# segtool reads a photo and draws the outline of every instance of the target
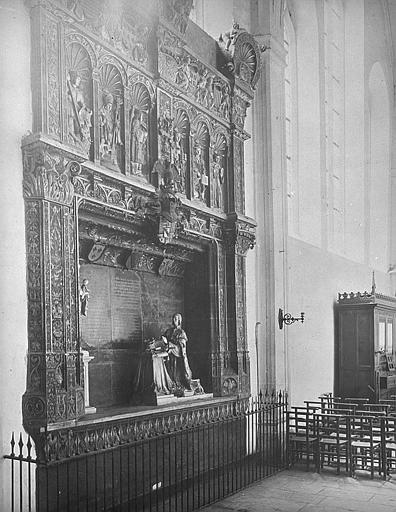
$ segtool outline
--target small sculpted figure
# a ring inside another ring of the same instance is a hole
[[[88,279],[83,279],[80,289],[80,309],[81,315],[86,316],[87,316],[88,304],[90,293],[88,287]]]

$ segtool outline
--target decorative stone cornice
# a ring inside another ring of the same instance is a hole
[[[198,426],[230,418],[238,414],[248,406],[248,402],[244,400],[231,400],[220,403],[175,413],[167,413],[156,416],[151,413],[151,417],[120,419],[116,419],[97,424],[90,424],[48,431],[42,434],[38,442],[43,462],[52,462],[89,453],[99,453],[112,447],[131,443],[156,437],[161,434],[170,434],[177,431],[192,429]]]
[[[238,255],[245,256],[248,250],[254,248],[256,241],[256,237],[255,232],[256,228],[256,224],[253,220],[246,217],[238,217],[230,223],[229,223],[225,230],[225,239],[226,247],[229,252],[234,252]]]
[[[264,46],[260,46],[254,37],[244,29],[240,27],[238,23],[234,22],[231,29],[220,36],[219,41],[219,46],[220,52],[225,62],[223,66],[225,70],[234,80],[252,96],[255,88],[260,77],[262,60],[261,54],[267,48]]]
[[[81,170],[81,164],[72,156],[63,151],[59,151],[41,142],[37,141],[23,147],[24,179],[23,185],[24,195],[26,199],[39,198],[58,202],[64,204],[69,205],[73,202],[74,192],[73,179]]]

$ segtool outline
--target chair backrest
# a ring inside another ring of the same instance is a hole
[[[382,403],[367,403],[360,409],[365,410],[366,410],[370,412],[376,411],[380,412],[384,412],[387,414],[391,406],[390,404]]]
[[[317,434],[317,420],[313,413],[316,411],[312,411],[306,408],[298,407],[292,407],[291,410],[287,411],[287,429],[288,433],[290,433],[307,438],[310,436]]]
[[[317,420],[316,424],[317,424],[319,438],[323,441],[329,438],[334,439],[338,442],[342,439],[348,440],[349,426],[349,416],[341,414],[326,413],[316,412],[315,416]]]

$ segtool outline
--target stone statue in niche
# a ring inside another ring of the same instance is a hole
[[[194,164],[193,169],[193,178],[194,198],[204,202],[206,202],[206,191],[208,184],[208,178],[206,166],[204,159],[203,150],[202,146],[196,145],[195,148]]]
[[[174,164],[171,165],[167,159],[162,155],[160,155],[159,159],[154,163],[152,171],[152,183],[156,188],[167,191],[174,192]]]
[[[88,304],[90,293],[88,287],[88,283],[89,283],[88,279],[83,279],[80,289],[80,311],[82,316],[87,316]]]
[[[84,151],[88,151],[91,143],[90,133],[92,110],[87,107],[85,103],[84,96],[81,86],[81,78],[77,71],[70,70],[67,79],[67,115],[68,135],[69,141],[82,147]]]
[[[103,104],[99,111],[100,143],[99,151],[102,164],[118,169],[117,151],[118,147],[122,145],[121,132],[121,107],[122,101],[118,96],[114,99],[113,94],[104,92],[103,97]]]
[[[159,152],[161,156],[162,154],[170,162],[171,137],[172,133],[172,122],[170,106],[168,101],[163,104],[161,115],[159,116],[158,123]]]
[[[193,379],[187,356],[186,346],[188,339],[186,334],[182,327],[182,317],[180,313],[175,313],[172,318],[172,327],[166,330],[162,336],[158,339],[153,338],[145,341],[144,352],[141,357],[136,376],[134,389],[135,393],[145,395],[150,388],[157,396],[173,394],[176,397],[190,396],[205,393],[198,379]]]
[[[186,348],[188,339],[186,334],[182,327],[182,317],[180,313],[175,313],[172,318],[172,327],[166,330],[162,338],[167,344],[167,350],[169,357],[169,361],[168,366],[169,370],[169,374],[176,387],[175,393],[183,393],[184,390],[191,390],[191,385],[192,373],[189,365]]]
[[[131,124],[131,163],[132,173],[136,175],[142,175],[146,165],[147,165],[147,156],[148,134],[148,129],[143,119],[143,113],[139,110],[135,108]]]
[[[223,193],[224,173],[224,169],[222,165],[222,156],[218,154],[214,154],[214,160],[212,166],[213,193],[213,206],[217,208],[223,208]]]

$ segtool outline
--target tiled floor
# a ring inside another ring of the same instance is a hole
[[[377,477],[373,480],[365,476],[354,478],[343,476],[338,476],[329,472],[316,473],[297,470],[284,471],[272,477],[252,485],[246,489],[220,502],[205,508],[205,512],[271,512],[275,511],[288,512],[396,512],[396,477],[383,481]]]

